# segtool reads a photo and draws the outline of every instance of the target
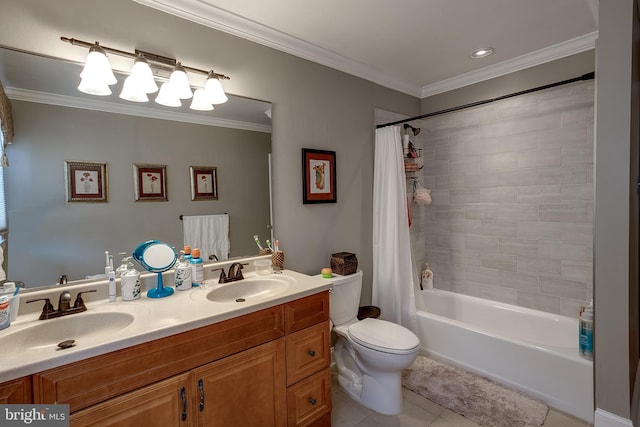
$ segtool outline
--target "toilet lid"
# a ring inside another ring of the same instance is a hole
[[[364,346],[376,350],[389,353],[408,353],[413,351],[420,346],[419,338],[410,330],[400,325],[390,322],[378,319],[370,318],[366,318],[361,321],[355,323],[348,328],[348,334],[352,340]]]

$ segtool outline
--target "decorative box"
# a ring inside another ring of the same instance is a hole
[[[358,261],[356,255],[352,253],[344,252],[340,252],[332,254],[330,264],[331,262],[331,268],[334,273],[341,275],[347,275],[355,273],[357,271]]]

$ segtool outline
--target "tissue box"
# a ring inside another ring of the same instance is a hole
[[[347,275],[355,273],[357,271],[358,261],[356,255],[352,253],[344,252],[340,252],[332,254],[330,264],[331,262],[331,268],[334,273],[341,275]]]

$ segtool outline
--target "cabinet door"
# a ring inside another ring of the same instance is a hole
[[[33,402],[32,393],[32,384],[31,377],[24,377],[0,384],[0,404],[24,404]]]
[[[285,360],[284,339],[278,339],[196,369],[192,371],[198,396],[198,426],[240,427],[257,426],[261,427],[282,426],[286,424]]]
[[[183,427],[195,425],[195,398],[193,389],[189,389],[191,382],[188,374],[183,374],[120,396],[72,414],[70,418],[70,426],[115,426],[119,427],[162,426],[178,426]]]

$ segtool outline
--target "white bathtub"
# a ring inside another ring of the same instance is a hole
[[[456,365],[517,389],[543,400],[551,406],[587,421],[593,422],[593,373],[592,362],[581,358],[578,352],[578,323],[576,319],[441,290],[417,291],[416,297],[418,334],[421,340],[422,352],[435,358]]]

